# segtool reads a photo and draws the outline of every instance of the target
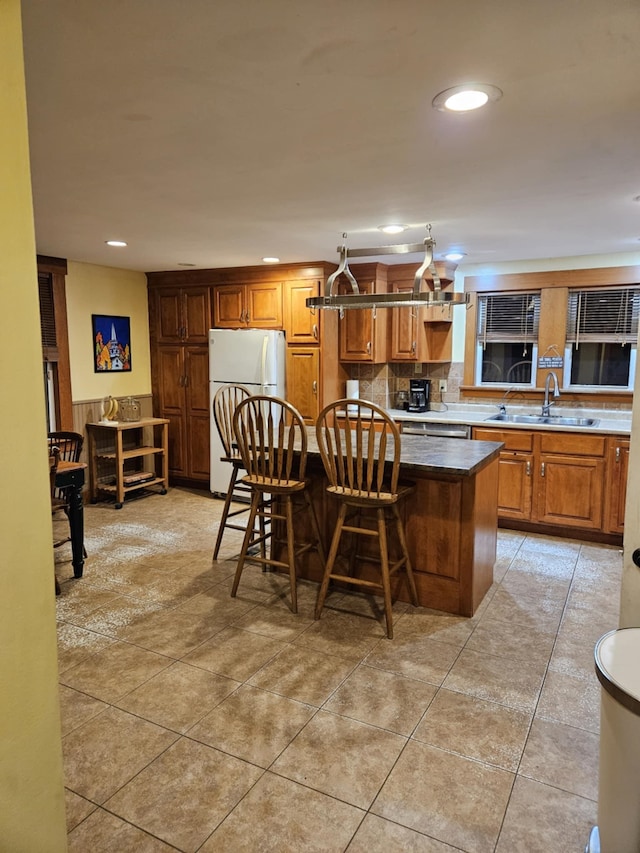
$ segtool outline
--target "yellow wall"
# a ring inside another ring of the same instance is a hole
[[[69,260],[66,281],[66,295],[68,319],[72,394],[73,403],[101,399],[108,394],[117,397],[151,394],[151,384],[148,311],[146,277],[144,273],[77,262]],[[131,317],[131,372],[94,373],[91,314],[127,316]]]
[[[36,259],[30,178],[19,0],[0,0],[0,243],[0,339],[3,353],[0,363],[0,386],[3,398],[2,440],[0,444],[0,469],[3,473],[0,494],[0,516],[2,523],[0,618],[0,850],[15,853],[58,853],[67,849],[66,838],[58,692],[53,555],[37,283]]]

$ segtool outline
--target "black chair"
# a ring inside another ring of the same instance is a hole
[[[84,439],[82,434],[71,431],[55,431],[48,434],[49,450],[50,454],[53,447],[57,447],[59,452],[59,461],[70,462],[79,462],[82,451]],[[54,487],[52,491],[52,514],[62,511],[69,517],[69,495],[67,489]],[[54,542],[54,547],[58,547],[72,540],[70,535]],[[83,545],[83,554],[86,559],[87,553]]]

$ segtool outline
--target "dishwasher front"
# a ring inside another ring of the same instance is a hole
[[[471,434],[471,426],[464,424],[440,423],[434,423],[419,421],[399,421],[401,428],[401,433],[409,435],[415,435],[469,439]]]

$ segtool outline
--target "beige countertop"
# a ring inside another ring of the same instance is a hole
[[[545,430],[624,435],[629,435],[631,428],[631,411],[625,410],[589,409],[556,405],[551,408],[551,415],[584,418],[595,418],[598,422],[593,426],[567,426],[555,424],[527,424],[488,420],[493,416],[499,413],[497,405],[462,403],[446,404],[433,403],[439,409],[421,413],[413,413],[397,409],[388,409],[390,415],[399,422],[450,424],[462,424],[500,429],[512,429]],[[508,415],[540,415],[542,406],[516,406],[507,404],[506,409]]]

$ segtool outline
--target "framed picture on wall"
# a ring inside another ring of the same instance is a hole
[[[94,348],[94,372],[98,373],[109,372],[122,372],[131,370],[130,321],[130,317],[110,315],[101,315],[93,314],[92,319],[93,342]]]

